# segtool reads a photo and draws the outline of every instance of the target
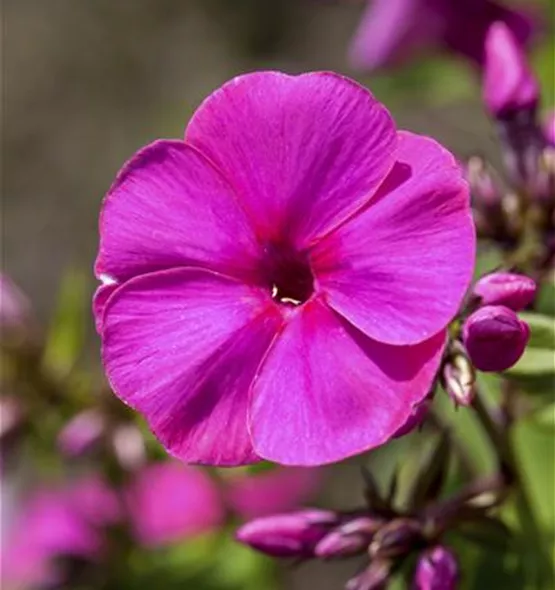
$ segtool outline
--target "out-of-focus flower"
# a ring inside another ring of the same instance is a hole
[[[129,515],[134,533],[141,544],[149,547],[162,545],[181,540],[213,530],[223,523],[224,516],[223,505],[216,486],[209,476],[197,468],[186,466],[173,461],[149,465],[139,472],[130,486],[126,497]]]
[[[245,473],[233,475],[225,481],[225,498],[227,503],[235,513],[248,520],[277,513],[282,513],[297,508],[311,497],[317,490],[321,483],[323,474],[321,469],[315,468],[304,468],[284,467],[256,473]]]
[[[63,427],[58,436],[58,447],[63,454],[72,457],[76,457],[81,455],[90,450],[100,440],[105,428],[105,422],[101,414],[96,410],[85,410],[75,416]]]
[[[277,557],[313,557],[315,547],[338,521],[336,515],[332,512],[311,509],[290,513],[265,517],[254,520],[240,527],[236,534],[237,540],[262,552]]]
[[[395,432],[394,437],[397,438],[405,435],[411,432],[422,424],[426,417],[432,404],[432,399],[429,397],[414,406],[411,414],[403,426]]]
[[[12,281],[4,274],[0,273],[0,330],[3,335],[5,330],[18,329],[22,327],[28,322],[30,315],[30,305],[28,299]]]
[[[18,399],[14,396],[2,396],[0,399],[0,442],[4,443],[4,439],[16,430],[21,423],[24,415],[24,411]]]
[[[555,110],[549,111],[549,113],[545,121],[544,128],[544,134],[546,141],[549,146],[555,147]]]
[[[464,345],[472,362],[477,369],[487,372],[496,372],[506,370],[516,363],[522,355],[529,340],[530,330],[527,324],[518,318],[515,312],[506,307],[489,305],[482,307],[469,316],[463,326],[462,332]]]
[[[488,30],[485,43],[485,56],[483,88],[484,101],[490,113],[496,118],[504,118],[513,116],[520,111],[534,110],[539,102],[540,90],[538,82],[528,63],[522,44],[507,25],[502,22],[494,22]]]
[[[486,275],[477,281],[473,289],[474,294],[480,297],[482,304],[487,305],[502,305],[516,311],[520,311],[526,308],[534,299],[537,290],[537,286],[534,280],[524,275],[505,272],[499,272]]]
[[[371,0],[368,4],[352,43],[350,51],[351,64],[358,69],[369,70],[396,65],[425,51],[443,49],[463,56],[479,64],[484,62],[484,42],[488,28],[495,21],[503,21],[521,43],[525,43],[531,36],[533,29],[532,20],[524,13],[489,0]]]
[[[390,575],[391,567],[391,563],[386,560],[374,560],[365,570],[347,583],[345,590],[384,590],[387,586]]]
[[[137,153],[119,174],[103,205],[100,224],[101,239],[95,274],[114,281],[103,285],[94,306],[103,342],[103,362],[116,395],[145,415],[153,431],[170,452],[185,461],[224,465],[249,464],[260,457],[288,465],[315,465],[333,462],[385,443],[407,420],[414,406],[428,394],[445,345],[445,327],[457,311],[472,274],[475,240],[467,185],[453,156],[431,139],[396,130],[387,110],[357,83],[328,72],[291,76],[275,72],[263,72],[237,77],[212,94],[197,111],[187,129],[185,141],[158,141]]]
[[[131,471],[138,469],[146,463],[146,452],[144,439],[142,434],[137,426],[131,423],[121,423],[114,428],[112,435],[112,442],[114,453],[120,464],[125,469]]]
[[[455,590],[458,579],[458,566],[457,561],[453,553],[448,549],[442,546],[436,546],[424,552],[419,558],[416,569],[414,581],[414,586],[415,590]]]
[[[115,523],[120,515],[116,498],[103,482],[95,478],[88,478],[74,483],[66,488],[40,489],[24,502],[21,511],[13,521],[2,549],[2,581],[10,588],[42,587],[51,584],[63,583],[64,573],[60,565],[60,558],[77,558],[87,561],[95,561],[101,558],[104,548],[104,541],[101,527]]]

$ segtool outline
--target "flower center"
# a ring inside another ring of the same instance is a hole
[[[272,293],[272,297],[276,300],[286,304],[298,305],[308,300],[314,291],[314,281],[307,255],[296,251],[284,245],[271,244],[267,248],[267,260],[269,272],[268,278]]]

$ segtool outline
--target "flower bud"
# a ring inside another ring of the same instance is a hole
[[[524,275],[502,272],[487,275],[478,280],[473,289],[474,294],[480,297],[483,305],[502,305],[514,311],[519,311],[527,307],[534,299],[536,292],[536,284],[534,280]]]
[[[314,552],[315,556],[326,559],[351,556],[366,550],[374,534],[383,525],[384,520],[380,518],[360,517],[347,522],[329,533],[319,541],[315,548]]]
[[[495,22],[490,27],[487,34],[485,44],[485,60],[483,78],[483,92],[485,104],[492,115],[497,119],[504,118],[522,110],[535,109],[539,101],[540,93],[539,85],[529,66],[523,49],[508,26],[502,22]]]
[[[422,530],[421,525],[417,521],[406,518],[399,518],[388,523],[378,530],[369,548],[370,558],[391,558],[406,554],[418,543],[422,540]]]
[[[75,416],[63,427],[58,436],[58,447],[63,454],[69,457],[76,457],[85,453],[93,447],[100,439],[104,431],[105,426],[104,421],[100,413],[94,410],[86,410]]]
[[[545,138],[548,145],[555,148],[555,109],[549,113],[544,125],[544,130],[543,128]]]
[[[385,560],[374,560],[367,569],[347,583],[345,590],[382,590],[386,588],[389,579],[391,567],[391,563]]]
[[[489,210],[498,207],[502,199],[503,193],[500,186],[499,180],[496,176],[493,170],[483,158],[479,156],[472,156],[468,161],[466,165],[465,175],[470,187],[473,198],[476,206]]]
[[[472,364],[466,355],[462,352],[457,352],[452,358],[445,363],[441,377],[443,386],[449,396],[457,406],[462,406],[466,407],[471,405],[475,396],[475,372]]]
[[[426,417],[432,404],[432,400],[429,396],[421,402],[413,406],[412,411],[405,423],[394,433],[393,438],[399,438],[411,432],[418,427],[419,427]]]
[[[528,325],[519,319],[515,312],[503,306],[484,306],[469,316],[463,326],[462,334],[465,347],[472,362],[477,369],[488,372],[504,371],[514,365],[522,355],[530,337],[530,331]]]
[[[415,590],[455,590],[458,579],[458,567],[456,559],[452,552],[446,548],[441,546],[437,546],[421,554],[417,565],[414,580],[414,586]]]
[[[277,557],[312,557],[316,546],[338,522],[337,516],[333,512],[317,510],[303,510],[297,512],[260,518],[241,526],[235,535],[238,541],[266,554]]]
[[[0,327],[3,335],[5,330],[12,330],[21,329],[28,321],[30,314],[30,305],[26,297],[10,279],[5,274],[0,274]]]

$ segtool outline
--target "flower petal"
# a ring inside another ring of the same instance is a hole
[[[446,337],[443,332],[418,345],[399,347],[382,344],[368,338],[316,298],[297,311],[271,348],[253,385],[250,413],[250,430],[255,450],[263,458],[287,465],[317,465],[334,462],[383,444],[407,421],[414,405],[427,395],[440,361]]]
[[[394,124],[388,112],[368,91],[353,81],[331,73],[321,72],[292,76],[276,72],[261,72],[237,77],[212,94],[196,112],[186,131],[186,140],[197,147],[219,167],[235,188],[259,235],[269,240],[286,239],[301,248],[329,231],[363,205],[391,169],[396,142]]]
[[[471,279],[475,255],[475,231],[470,211],[468,188],[452,155],[432,140],[407,133],[400,133],[400,146],[398,163],[380,190],[364,211],[318,244],[312,253],[312,264],[320,289],[326,293],[328,303],[367,335],[382,342],[399,345],[421,342],[443,329],[456,313]]]
[[[257,461],[252,449],[246,423],[247,419],[248,390],[258,365],[283,320],[276,306],[260,290],[243,285],[229,278],[199,269],[187,268],[154,273],[136,278],[123,285],[110,298],[104,315],[103,350],[104,365],[115,393],[127,403],[145,415],[153,431],[170,453],[189,462],[230,465]]]
[[[104,201],[100,222],[100,248],[95,270],[98,279],[108,275],[113,281],[119,283],[134,276],[162,269],[185,266],[200,266],[237,277],[252,276],[258,255],[258,245],[247,220],[226,180],[202,154],[182,141],[161,140],[153,143],[137,153],[122,169]]]

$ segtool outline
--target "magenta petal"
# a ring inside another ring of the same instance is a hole
[[[388,112],[367,90],[353,81],[331,73],[321,72],[292,76],[276,72],[261,72],[237,77],[212,94],[196,112],[186,131],[186,141],[196,146],[214,162],[231,182],[260,235],[269,240],[287,238],[298,247],[304,246],[328,231],[363,205],[391,168],[396,142],[394,124]]]
[[[321,290],[326,293],[329,304],[370,337],[389,344],[413,344],[429,338],[444,328],[457,312],[472,275],[475,255],[475,231],[470,211],[468,187],[453,156],[431,139],[403,132],[400,136],[400,147],[397,164],[380,190],[365,210],[316,246],[312,254],[313,268]]]
[[[145,275],[127,282],[112,295],[105,311],[103,358],[108,377],[117,395],[146,417],[152,429],[169,452],[188,462],[230,465],[252,462],[257,459],[253,452],[246,426],[248,391],[258,365],[282,321],[279,311],[260,291],[223,276],[199,269],[179,269]]]
[[[136,154],[122,169],[104,202],[100,222],[100,247],[95,269],[97,276],[107,275],[117,283],[135,276],[153,271],[182,266],[200,266],[235,276],[252,276],[258,254],[258,247],[251,229],[228,183],[207,159],[195,149],[181,141],[162,141],[153,143]]]
[[[310,466],[334,462],[375,447],[387,441],[406,421],[411,414],[413,405],[423,399],[428,393],[440,361],[446,337],[443,332],[416,346],[390,346],[367,338],[319,300],[313,300],[298,310],[273,345],[261,368],[259,376],[253,386],[250,416],[250,428],[255,450],[262,457],[281,464]]]

